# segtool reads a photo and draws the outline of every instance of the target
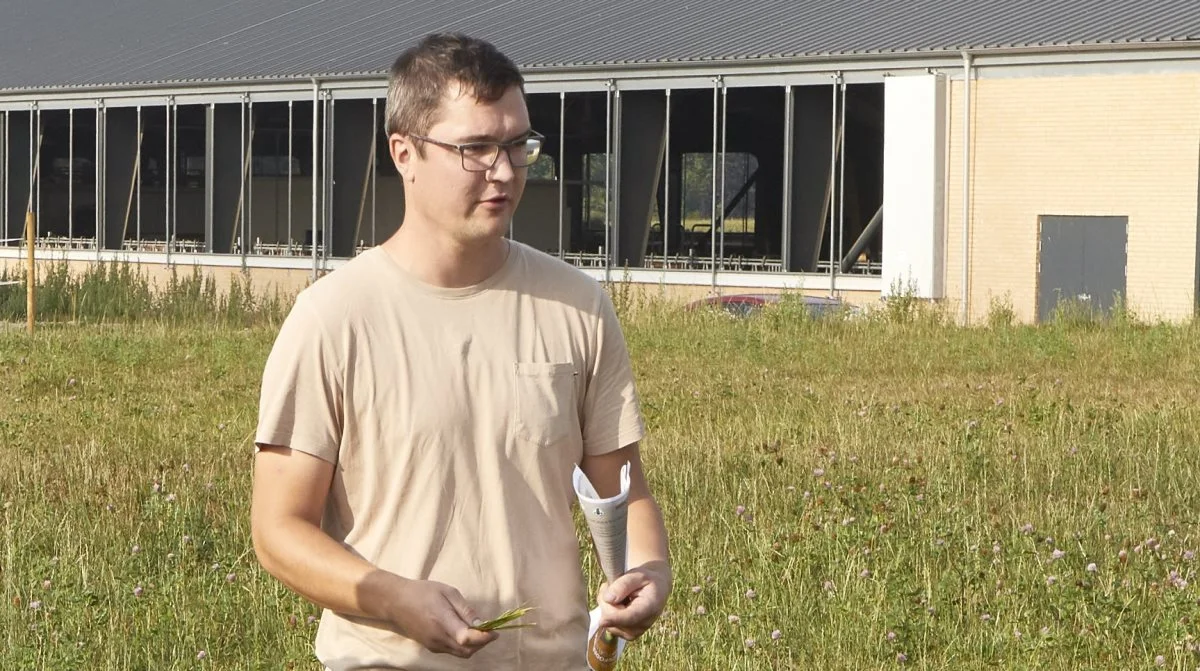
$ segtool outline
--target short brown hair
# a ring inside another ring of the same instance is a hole
[[[436,121],[435,116],[447,87],[456,82],[478,100],[492,102],[499,99],[514,85],[524,91],[524,80],[516,64],[487,41],[456,33],[439,33],[426,36],[420,43],[400,54],[390,70],[385,126],[387,134],[424,134]]]

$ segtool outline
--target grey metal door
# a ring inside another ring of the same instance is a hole
[[[1126,290],[1127,236],[1128,217],[1113,216],[1041,216],[1040,221],[1039,271],[1038,283],[1038,319],[1042,322],[1050,321],[1060,301],[1073,300],[1101,314],[1109,314],[1118,300],[1123,300]]]

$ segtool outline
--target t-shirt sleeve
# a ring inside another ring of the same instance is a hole
[[[588,455],[600,455],[622,448],[641,440],[644,436],[645,429],[628,350],[619,321],[607,292],[601,289],[594,346],[595,357],[584,398],[583,432],[584,452]]]
[[[262,381],[255,449],[265,445],[283,446],[315,456],[331,463],[337,463],[343,424],[342,377],[337,346],[328,335],[314,307],[302,291],[284,321],[265,364]]]

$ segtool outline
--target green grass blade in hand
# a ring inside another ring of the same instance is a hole
[[[530,624],[512,624],[515,620],[519,619],[533,610],[531,607],[518,607],[505,612],[495,618],[486,621],[472,628],[482,631],[491,631],[520,628],[534,626]]]

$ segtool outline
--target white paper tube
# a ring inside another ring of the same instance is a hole
[[[625,463],[620,472],[620,493],[608,498],[601,498],[581,469],[576,465],[573,476],[574,488],[592,536],[601,567],[610,584],[625,573],[626,567],[627,537],[627,504],[630,485],[629,464]]]

